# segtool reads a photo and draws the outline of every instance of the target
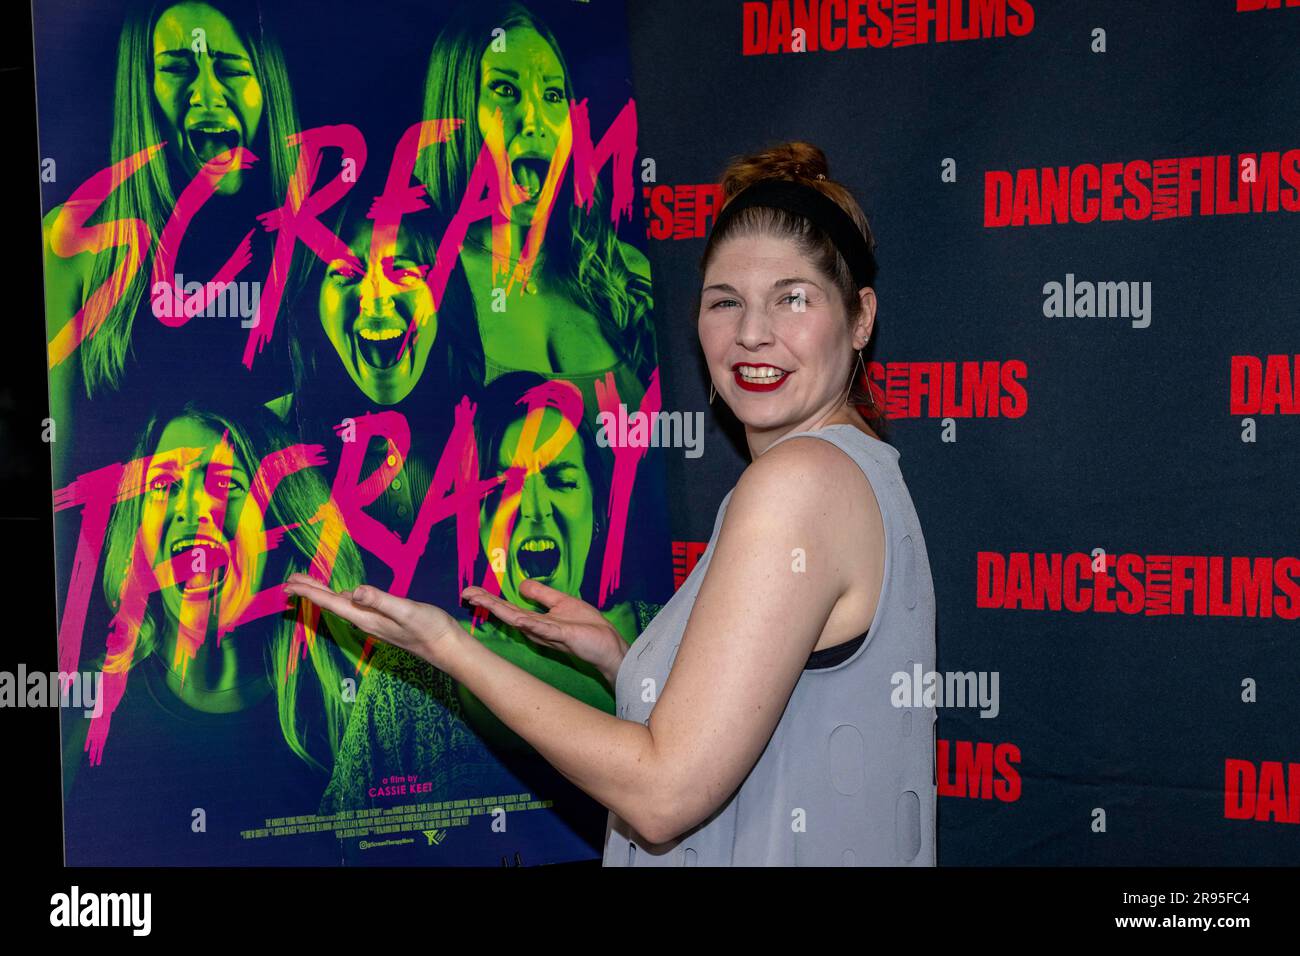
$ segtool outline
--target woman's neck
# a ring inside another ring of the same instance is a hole
[[[512,220],[509,224],[509,247],[494,247],[492,237],[492,224],[490,220],[478,220],[469,227],[466,237],[466,242],[462,250],[462,257],[467,255],[475,262],[489,259],[495,251],[504,262],[508,262],[512,272],[522,256],[531,226],[517,223]],[[535,282],[544,269],[546,259],[544,242],[540,247],[531,271],[531,277]]]
[[[229,713],[241,711],[256,704],[272,691],[263,666],[250,651],[254,650],[250,634],[233,640],[228,634],[217,647],[214,623],[209,622],[208,633],[192,659],[182,664],[176,661],[178,629],[171,628],[157,653],[162,655],[167,686],[178,699],[193,709],[208,713]],[[184,669],[183,679],[180,672],[182,665]]]

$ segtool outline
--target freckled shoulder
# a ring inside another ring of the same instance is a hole
[[[872,592],[870,582],[877,566],[884,564],[883,516],[874,490],[861,465],[844,449],[823,437],[801,436],[785,439],[759,456],[743,473],[727,506],[724,522],[744,541],[780,548],[802,548],[805,555],[817,555],[818,565],[827,572],[826,583],[837,589],[837,601],[832,614],[840,631],[857,619],[869,620],[877,605],[879,590]],[[845,633],[858,634],[865,630],[866,623]]]
[[[854,499],[869,503],[875,501],[873,491],[860,466],[844,451],[830,442],[813,436],[801,436],[785,440],[767,450],[746,468],[737,484],[728,512],[734,507],[746,511],[752,508],[770,512],[775,520],[794,517],[800,520],[824,522],[828,533],[842,530],[845,524],[845,506]]]

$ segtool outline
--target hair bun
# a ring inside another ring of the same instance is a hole
[[[823,182],[829,187],[834,181],[830,179],[829,163],[824,152],[814,144],[804,141],[788,141],[773,145],[751,154],[732,156],[721,178],[724,196],[729,199],[756,181],[775,178],[807,183]]]
[[[811,170],[817,166],[801,161],[793,164],[792,171],[792,175],[796,178],[814,179],[824,181],[828,178],[825,173],[819,170],[814,174]]]

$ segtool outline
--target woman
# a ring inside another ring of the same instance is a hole
[[[507,508],[499,490],[485,498],[480,509],[480,538],[486,565],[496,571],[502,595],[508,602],[538,608],[524,593],[538,584],[578,599],[597,592],[607,529],[602,517],[610,490],[595,440],[584,420],[550,460],[530,466],[518,442],[531,426],[537,430],[528,447],[535,448],[565,434],[558,402],[545,397],[575,388],[568,382],[550,382],[532,373],[518,372],[499,378],[483,394],[474,419],[481,459],[489,473],[505,474],[513,467],[527,468],[515,505]],[[499,769],[464,736],[465,722],[530,785],[540,779],[523,754],[529,746],[464,687],[458,687],[428,662],[392,645],[380,644],[358,697],[339,761],[322,806],[323,813],[376,805],[368,790],[386,773],[415,774],[420,780],[437,781],[438,799],[456,799],[499,790],[482,789]],[[598,667],[559,648],[535,644],[527,634],[497,619],[460,625],[497,654],[562,691],[608,713],[614,713],[612,686]],[[634,598],[617,598],[601,613],[629,644],[648,624],[660,606]],[[520,406],[531,399],[549,403],[525,415]],[[506,539],[505,522],[513,522]]]
[[[455,270],[437,304],[419,272],[420,265],[434,262],[438,228],[422,217],[404,217],[395,240],[380,249],[372,242],[374,221],[366,217],[370,204],[383,188],[382,171],[368,166],[328,226],[345,240],[354,258],[315,262],[304,294],[292,306],[289,316],[289,350],[294,390],[266,404],[304,439],[337,449],[339,440],[335,432],[342,421],[391,410],[404,416],[411,430],[411,446],[403,459],[379,437],[368,443],[361,474],[388,469],[392,477],[365,511],[404,540],[409,536],[452,428],[454,407],[464,395],[475,392],[482,377],[482,355],[472,323],[472,307],[462,272]],[[369,558],[368,579],[386,572],[382,563]],[[439,539],[430,548],[438,552],[447,542]],[[446,530],[438,525],[433,534],[442,536]]]
[[[346,690],[365,638],[330,613],[317,620],[253,605],[266,582],[312,567],[339,585],[354,586],[361,580],[357,549],[329,516],[329,492],[313,467],[287,468],[267,499],[265,481],[281,470],[271,466],[258,478],[261,462],[297,443],[269,412],[235,415],[187,404],[151,417],[131,459],[145,462],[138,477],[144,489],[117,506],[108,527],[102,586],[113,616],[107,650],[95,662],[104,679],[104,713],[72,731],[65,767],[75,768],[88,759],[71,748],[88,751],[90,765],[65,784],[69,862],[117,864],[130,861],[188,865],[300,861],[309,849],[298,840],[242,840],[240,831],[260,827],[267,817],[314,811],[338,752],[350,709]],[[322,863],[337,860],[337,842],[328,834],[310,840]],[[203,807],[209,832],[191,839],[191,812]]]
[[[698,332],[714,387],[744,426],[754,460],[721,503],[708,549],[678,592],[630,649],[595,610],[537,586],[529,590],[551,610],[543,615],[466,588],[465,597],[536,639],[591,661],[616,685],[617,712],[614,717],[564,695],[469,639],[446,612],[365,587],[336,593],[296,576],[285,587],[430,662],[464,685],[567,777],[610,810],[605,865],[934,865],[933,708],[893,708],[891,674],[934,663],[934,595],[923,535],[893,448],[883,443],[853,402],[854,381],[869,395],[862,355],[876,315],[874,244],[866,218],[845,188],[827,179],[826,157],[816,147],[796,141],[736,160],[722,178],[727,200],[704,250]]]
[[[524,587],[530,580],[567,595],[595,597],[600,581],[601,559],[608,541],[609,478],[594,435],[584,419],[556,455],[544,464],[530,463],[520,445],[521,437],[536,427],[533,449],[562,434],[564,417],[554,404],[524,416],[520,407],[526,396],[574,388],[570,382],[546,380],[532,373],[518,372],[497,379],[487,391],[475,419],[484,461],[490,470],[503,475],[516,466],[527,469],[518,498],[509,504],[501,488],[484,499],[480,513],[480,534],[483,553],[498,578],[502,598],[511,604],[541,610],[546,606],[526,596]],[[606,683],[599,669],[559,648],[540,646],[506,622],[479,622],[472,631],[484,645],[573,697],[613,714],[615,705],[611,683]],[[620,595],[601,612],[628,644],[648,625],[658,607],[627,596],[627,586]],[[460,697],[472,722],[491,744],[522,750],[527,743],[506,727],[463,685]],[[504,537],[506,521],[511,522],[509,537],[495,538],[499,530]]]
[[[368,217],[369,207],[382,190],[385,171],[368,165],[327,226],[345,241],[353,259],[313,260],[302,301],[294,303],[289,315],[289,345],[294,391],[267,403],[282,419],[293,418],[302,428],[337,425],[341,416],[388,408],[404,409],[443,401],[449,409],[480,382],[484,371],[477,336],[463,319],[473,309],[462,271],[454,269],[438,303],[421,275],[421,265],[434,263],[438,239],[444,227],[428,216],[407,216],[402,220],[396,238],[381,248],[372,243],[374,220]]]
[[[44,219],[45,286],[53,416],[59,427],[55,485],[78,470],[67,457],[75,448],[74,431],[92,434],[124,413],[120,401],[105,401],[121,388],[132,364],[147,371],[156,392],[175,385],[192,395],[197,368],[214,361],[219,372],[236,372],[249,392],[275,381],[272,355],[262,356],[253,376],[240,363],[249,332],[239,317],[193,317],[179,327],[164,326],[152,313],[151,266],[164,228],[183,189],[198,176],[204,164],[239,146],[253,151],[259,162],[245,169],[231,156],[221,167],[217,191],[192,219],[173,270],[187,281],[208,282],[252,229],[252,262],[239,274],[237,282],[265,282],[274,237],[257,230],[256,216],[283,204],[296,164],[296,151],[286,140],[299,126],[281,50],[257,0],[218,0],[217,4],[136,0],[130,6],[118,41],[111,154],[115,163],[166,142],[166,146],[111,191],[90,222],[141,221],[148,227],[150,247],[137,250],[143,261],[112,307],[85,320],[90,333],[80,339],[71,321],[98,290],[114,287],[114,274],[127,266],[133,249],[125,242],[101,250],[67,253],[70,224],[59,204]],[[290,273],[291,286],[301,279],[307,253],[299,246]]]
[[[528,370],[574,382],[583,393],[586,416],[595,428],[598,411],[595,384],[612,375],[622,402],[635,412],[658,364],[651,326],[652,303],[648,260],[635,247],[618,239],[604,188],[597,180],[589,209],[574,204],[571,169],[567,169],[555,196],[538,256],[526,284],[513,276],[539,204],[539,192],[553,160],[558,162],[571,139],[569,104],[576,95],[557,39],[537,16],[513,0],[461,4],[441,31],[432,48],[425,88],[425,118],[464,117],[468,122],[446,146],[424,151],[416,171],[440,217],[449,221],[459,207],[485,143],[494,160],[500,188],[520,200],[498,212],[509,217],[510,249],[492,249],[491,220],[482,218],[472,223],[460,256],[471,291],[485,362],[484,386],[509,371]]]
[[[583,398],[584,417],[593,431],[600,431],[601,397],[616,415],[619,402],[631,413],[639,411],[658,370],[649,263],[636,246],[619,240],[606,187],[597,176],[587,204],[575,204],[570,103],[579,99],[564,51],[544,21],[523,4],[509,0],[460,3],[433,43],[425,85],[424,118],[464,118],[465,123],[447,143],[423,152],[415,169],[436,212],[445,222],[454,217],[469,189],[470,178],[485,153],[491,160],[502,202],[497,221],[505,220],[509,244],[492,245],[492,218],[472,222],[460,253],[460,266],[471,299],[469,328],[476,336],[484,386],[514,371],[528,371],[576,385]],[[666,494],[658,449],[650,451],[638,473],[626,526],[651,559],[666,565],[671,546],[661,522]],[[541,186],[553,171],[558,180],[531,270],[525,282],[517,266],[542,205]],[[612,470],[615,456],[607,446],[599,451]]]

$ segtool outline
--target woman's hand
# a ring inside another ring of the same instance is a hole
[[[438,666],[437,654],[444,637],[463,633],[452,616],[435,606],[396,596],[369,585],[361,585],[351,590],[334,592],[318,580],[301,573],[289,575],[284,585],[286,593],[300,596],[352,623],[366,634],[401,648]]]
[[[481,588],[472,586],[461,591],[462,599],[488,610],[504,623],[519,629],[525,636],[540,645],[561,650],[595,666],[612,688],[628,645],[623,637],[596,608],[576,597],[531,579],[524,579],[519,586],[523,596],[547,606],[548,612],[540,613],[525,609],[493,595]]]

